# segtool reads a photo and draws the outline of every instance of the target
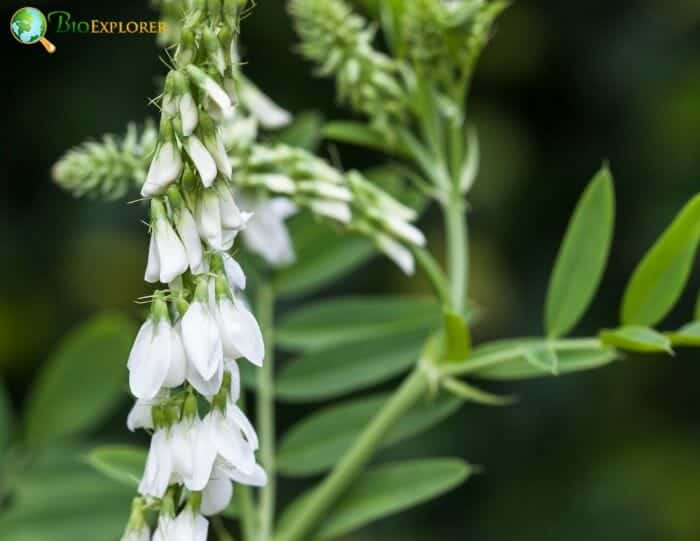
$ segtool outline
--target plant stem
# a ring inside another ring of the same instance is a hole
[[[261,445],[260,454],[261,463],[267,474],[268,480],[266,485],[261,490],[259,509],[259,541],[270,541],[274,520],[276,491],[275,476],[275,399],[274,376],[274,309],[275,295],[272,286],[268,283],[261,283],[258,289],[257,298],[257,314],[265,345],[265,361],[258,374],[257,409],[257,414]]]
[[[235,496],[238,500],[241,511],[240,523],[241,527],[241,533],[245,541],[255,541],[257,517],[254,506],[251,489],[249,486],[241,484],[236,487]],[[242,391],[239,401],[239,406],[245,410],[245,393]]]
[[[447,262],[451,296],[451,303],[453,311],[459,314],[463,314],[467,290],[469,264],[467,242],[467,228],[464,203],[456,186],[443,205],[447,242]]]
[[[413,253],[419,265],[423,270],[426,276],[429,280],[436,295],[444,305],[450,306],[450,287],[446,276],[433,256],[426,249],[418,247],[413,247]]]
[[[428,377],[423,370],[417,369],[411,373],[367,427],[353,446],[332,471],[311,494],[305,504],[289,527],[275,536],[275,541],[307,541],[313,529],[343,494],[367,464],[383,440],[388,429],[394,425],[428,390]]]

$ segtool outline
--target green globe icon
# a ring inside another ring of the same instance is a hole
[[[47,21],[43,13],[39,10],[33,7],[23,7],[16,11],[11,18],[10,26],[12,34],[20,43],[29,45],[39,42],[52,54],[55,50],[55,46],[44,37],[47,31]]]

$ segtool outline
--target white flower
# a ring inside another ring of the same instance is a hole
[[[230,503],[233,493],[233,484],[227,475],[217,467],[215,467],[211,478],[202,492],[202,498],[200,507],[200,511],[203,515],[210,516],[221,513]]]
[[[258,324],[254,316],[241,302],[222,295],[217,300],[215,315],[223,347],[224,354],[228,358],[233,359],[244,357],[257,366],[262,366],[265,352],[262,334]]]
[[[242,212],[236,204],[232,193],[229,187],[222,183],[216,187],[219,200],[222,227],[238,231],[243,229],[248,221],[253,215],[249,212]]]
[[[222,342],[214,315],[211,313],[207,303],[201,300],[196,300],[188,308],[181,322],[181,328],[183,343],[188,360],[204,380],[208,380],[213,377],[223,364],[223,349]]]
[[[230,190],[226,185],[220,184],[215,187],[203,191],[197,203],[196,214],[198,230],[200,235],[211,248],[218,251],[224,251],[231,248],[237,234],[246,224],[251,217],[251,213],[241,211],[236,205]]]
[[[211,398],[220,390],[224,373],[224,363],[220,363],[217,367],[216,371],[211,377],[206,379],[200,374],[198,370],[192,362],[188,359],[186,370],[186,379],[194,388],[199,393],[207,398]]]
[[[242,474],[252,476],[258,471],[254,453],[258,446],[258,439],[254,429],[242,411],[236,406],[228,403],[225,414],[217,408],[212,409],[202,421],[208,428],[209,444],[216,452],[219,467],[225,469],[229,474],[233,470]]]
[[[168,185],[178,178],[182,170],[182,160],[176,146],[173,142],[169,141],[159,147],[150,165],[145,182],[142,187],[141,194],[145,197],[150,197],[164,192]]]
[[[163,215],[157,215],[152,228],[147,265],[145,275],[145,280],[151,283],[159,282],[168,283],[186,271],[188,265],[187,256],[184,246],[167,218]]]
[[[395,215],[389,214],[382,217],[382,219],[387,228],[398,237],[408,242],[417,246],[424,246],[426,241],[424,235],[419,229]]]
[[[296,192],[296,185],[293,180],[286,175],[273,173],[258,175],[258,177],[263,185],[270,190],[277,193],[288,194],[292,194]]]
[[[167,397],[167,391],[162,390],[152,399],[137,399],[129,413],[127,419],[127,428],[132,432],[139,428],[150,429],[154,429],[154,424],[152,414],[152,408],[165,398]]]
[[[140,494],[157,498],[162,498],[166,492],[173,470],[173,460],[170,445],[168,440],[167,429],[163,428],[159,428],[153,434],[143,476],[138,488]]]
[[[230,179],[232,172],[232,164],[224,146],[222,138],[218,134],[212,137],[206,137],[204,143],[206,147],[216,164],[218,170],[225,178]]]
[[[230,287],[234,292],[237,289],[244,290],[246,286],[246,277],[239,263],[228,253],[223,253],[222,256],[224,266],[224,270]]]
[[[133,395],[140,399],[147,400],[153,399],[163,387],[175,387],[181,385],[185,378],[185,359],[183,346],[178,333],[174,330],[167,318],[163,318],[154,324],[150,319],[142,325],[132,348],[128,362],[130,388]]]
[[[206,541],[208,533],[208,521],[200,514],[195,512],[188,506],[180,512],[180,513],[174,520],[172,530],[173,536],[167,541]]]
[[[147,524],[143,524],[137,528],[129,528],[124,534],[121,538],[121,541],[150,541],[151,537],[150,534],[150,530]]]
[[[346,203],[338,201],[320,200],[314,200],[309,204],[312,211],[318,214],[335,220],[342,223],[346,224],[350,222],[352,218],[352,214],[350,208]]]
[[[259,255],[273,266],[281,266],[289,264],[295,260],[295,256],[292,241],[284,221],[286,219],[297,211],[297,207],[291,200],[280,197],[259,203],[254,207],[252,216],[242,233],[243,241],[249,250]]]
[[[204,272],[203,257],[203,251],[196,223],[192,215],[188,209],[184,207],[177,214],[175,226],[184,246],[190,269],[193,274]]]
[[[377,247],[386,255],[396,263],[405,274],[410,275],[414,273],[414,259],[412,253],[404,246],[387,235],[380,233],[376,238]]]
[[[253,117],[249,117],[241,115],[236,115],[221,125],[221,135],[226,148],[230,148],[240,146],[248,146],[254,141],[257,136],[257,120]]]
[[[217,174],[217,165],[214,159],[206,148],[196,135],[191,135],[186,140],[186,149],[188,154],[192,160],[198,172],[202,182],[205,187],[210,187],[213,183]]]
[[[234,111],[232,102],[229,96],[221,86],[199,68],[190,63],[186,68],[188,74],[194,81],[208,96],[218,107],[223,117],[228,118],[232,116]]]
[[[291,114],[277,105],[266,95],[261,91],[250,81],[242,79],[240,86],[240,97],[241,101],[255,118],[259,121],[262,126],[269,129],[275,129],[280,128],[289,124],[292,118]]]
[[[197,106],[190,92],[186,92],[179,100],[179,109],[182,125],[183,136],[189,136],[192,134],[198,123],[198,111]]]

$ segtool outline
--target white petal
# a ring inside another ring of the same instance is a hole
[[[185,381],[186,359],[184,349],[179,332],[174,328],[170,327],[170,353],[169,368],[164,385],[171,388],[180,386]]]
[[[210,400],[220,390],[223,378],[223,363],[220,364],[215,373],[211,378],[205,380],[191,362],[188,359],[186,370],[186,377],[188,382],[194,387],[196,391]]]
[[[168,436],[169,447],[173,463],[173,475],[171,482],[183,482],[183,480],[191,475],[193,467],[193,441],[188,433],[189,423],[184,421],[171,426]]]
[[[388,215],[384,218],[384,222],[392,233],[406,241],[417,246],[424,246],[426,241],[422,232],[417,228],[411,224],[394,215]]]
[[[193,533],[193,541],[207,541],[209,523],[203,516],[198,514],[195,518],[194,522]]]
[[[248,443],[253,450],[257,450],[259,447],[259,442],[257,434],[255,430],[247,417],[239,407],[235,405],[228,405],[226,411],[226,416],[228,420],[232,422],[237,426],[238,426],[245,436]]]
[[[215,190],[207,189],[201,196],[198,202],[197,209],[197,223],[200,235],[213,249],[220,250],[222,243],[222,225],[219,198]]]
[[[170,347],[169,336],[169,323],[163,321],[158,323],[149,348],[147,357],[133,363],[129,370],[129,381],[132,394],[138,398],[145,399],[153,399],[164,384],[169,368]]]
[[[198,113],[197,106],[191,94],[188,92],[181,97],[179,104],[183,135],[190,136],[193,132],[198,122]]]
[[[220,208],[222,225],[226,228],[233,229],[240,229],[245,226],[247,213],[242,213],[236,204],[230,189],[224,185],[220,185],[218,189],[219,203]]]
[[[219,300],[216,320],[218,325],[225,351],[225,355],[229,358],[235,359],[241,356],[245,357],[254,364],[261,366],[264,358],[264,342],[259,326],[253,315],[240,303],[235,303],[229,299],[225,298]]]
[[[127,428],[132,432],[139,428],[152,429],[153,427],[152,411],[153,401],[137,399],[127,418]]]
[[[160,275],[160,260],[157,245],[155,239],[155,231],[152,231],[149,242],[148,260],[145,275],[145,280],[150,283],[155,283],[159,281]]]
[[[240,265],[230,254],[224,253],[223,256],[224,269],[227,279],[232,290],[239,289],[244,290],[246,286],[246,277]]]
[[[184,208],[179,212],[178,220],[176,225],[178,233],[184,245],[190,269],[194,275],[203,271],[202,265],[203,253],[201,242],[195,221],[192,215],[188,209]]]
[[[191,473],[183,480],[188,490],[199,491],[203,490],[211,476],[217,452],[215,445],[211,438],[211,432],[206,420],[202,421],[197,418],[192,428],[192,444],[193,460]]]
[[[249,473],[245,473],[227,464],[220,464],[219,469],[224,473],[233,481],[237,483],[253,486],[265,486],[267,483],[267,476],[265,470],[260,465],[256,464]]]
[[[377,245],[380,250],[397,264],[399,267],[405,274],[410,275],[414,273],[414,259],[412,253],[408,249],[398,242],[391,238],[382,234],[377,239]]]
[[[202,493],[202,497],[200,509],[202,514],[211,516],[221,513],[230,503],[233,493],[233,486],[231,481],[225,477],[219,478],[212,478],[207,484]]]
[[[239,368],[237,364],[234,360],[227,359],[225,362],[225,369],[230,373],[231,377],[231,382],[229,400],[230,402],[234,403],[238,401],[240,397],[241,381]]]
[[[203,379],[208,380],[216,373],[219,364],[223,364],[223,350],[221,340],[215,319],[211,315],[207,306],[201,302],[197,301],[190,305],[182,320],[181,324],[183,343],[188,360],[191,361]]]
[[[155,229],[156,242],[160,259],[160,281],[163,283],[169,283],[186,271],[188,265],[187,256],[183,244],[170,223],[167,219],[162,219],[157,221]]]
[[[208,425],[210,429],[211,439],[214,443],[218,453],[227,463],[245,473],[251,473],[255,466],[255,459],[253,451],[244,439],[238,426],[229,421],[217,410],[213,410],[208,415]]]
[[[292,194],[296,192],[296,185],[287,175],[277,174],[266,174],[262,176],[262,183],[270,190],[277,193]]]
[[[277,105],[266,95],[253,84],[246,80],[241,86],[241,100],[252,114],[256,117],[262,126],[269,129],[274,129],[283,127],[290,123],[291,119],[291,114]]]
[[[194,163],[196,168],[205,187],[210,187],[213,183],[217,173],[217,169],[216,164],[213,158],[199,139],[194,135],[187,138],[186,143],[187,152]]]
[[[218,171],[227,179],[231,179],[232,169],[232,165],[223,143],[223,141],[221,137],[217,135],[212,141],[208,141],[206,147],[216,163]]]
[[[295,257],[292,241],[286,226],[277,214],[268,210],[267,205],[260,205],[242,233],[243,241],[247,248],[260,256],[273,266],[281,266],[286,265],[294,261]]]
[[[148,319],[143,323],[138,332],[131,350],[127,363],[127,367],[130,368],[140,361],[146,358],[148,354],[153,337],[154,328],[152,320]]]
[[[143,478],[138,489],[140,494],[159,498],[163,497],[167,488],[172,472],[172,458],[170,453],[165,430],[159,429],[154,434],[152,438]]]
[[[349,223],[353,217],[349,206],[345,202],[322,200],[316,200],[311,202],[310,207],[312,211],[318,214],[335,220],[342,223]]]
[[[148,197],[162,193],[166,190],[167,186],[178,178],[182,169],[182,161],[178,150],[172,142],[167,142],[159,147],[149,167],[146,179],[142,188],[141,193],[144,197]]]
[[[231,100],[228,95],[221,86],[217,84],[214,80],[208,77],[204,80],[203,87],[208,96],[215,102],[221,111],[222,115],[226,118],[230,118],[233,114],[233,106]]]

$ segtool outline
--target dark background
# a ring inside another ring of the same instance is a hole
[[[616,182],[617,226],[610,266],[597,300],[578,331],[583,335],[616,323],[622,290],[636,263],[679,208],[700,187],[700,6],[695,0],[606,2],[522,1],[506,12],[477,72],[470,112],[479,129],[483,152],[482,169],[471,199],[472,273],[470,293],[485,315],[474,331],[478,339],[541,333],[542,306],[550,268],[569,215],[581,190],[604,159],[609,160]],[[672,358],[634,357],[598,372],[505,386],[522,397],[518,406],[505,409],[464,408],[456,417],[390,455],[457,454],[484,467],[484,473],[443,498],[353,535],[354,540],[403,539],[541,540],[546,539],[699,540],[700,454],[700,364],[697,353],[686,349]],[[51,57],[39,46],[20,46],[6,32],[3,45],[4,85],[2,147],[2,264],[0,268],[0,371],[18,410],[34,373],[62,335],[92,314],[103,309],[125,310],[138,319],[142,310],[131,301],[147,291],[142,279],[147,244],[142,207],[73,199],[50,182],[50,167],[67,148],[105,132],[122,133],[127,123],[156,113],[148,104],[164,71],[153,36],[48,35],[59,49]],[[243,25],[242,43],[249,76],[282,105],[295,112],[314,108],[330,119],[348,115],[335,105],[333,84],[313,77],[309,66],[294,52],[295,37],[281,0],[262,0]],[[66,8],[78,19],[157,19],[144,2],[70,2],[37,2],[43,12]],[[353,291],[415,290],[424,286],[401,278],[388,263],[375,261],[323,294]],[[690,319],[699,281],[693,278],[685,298],[664,324],[669,329]],[[340,146],[342,166],[360,168],[380,163],[377,154]],[[442,245],[440,220],[433,210],[420,223],[438,250]],[[126,404],[104,432],[122,438]],[[297,407],[282,410],[282,426],[304,413]],[[10,2],[1,10],[6,20],[23,2]]]

